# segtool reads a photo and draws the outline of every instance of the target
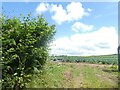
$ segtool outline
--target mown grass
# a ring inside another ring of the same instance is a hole
[[[117,79],[118,74],[117,70],[117,66],[105,65],[92,64],[84,63],[74,63],[56,62],[48,62],[45,67],[43,71],[41,73],[33,75],[32,81],[29,83],[27,87],[32,88],[48,88],[46,87],[53,88],[117,88],[118,86],[118,77]]]

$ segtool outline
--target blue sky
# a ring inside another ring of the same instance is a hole
[[[10,2],[8,3],[2,3],[3,9],[3,13],[11,17],[14,16],[20,16],[20,14],[22,14],[26,15],[31,12],[33,17],[36,17],[38,13],[39,14],[43,14],[46,19],[49,23],[50,25],[55,24],[56,26],[57,31],[55,37],[55,39],[53,43],[51,43],[51,49],[52,49],[50,53],[52,54],[63,55],[78,55],[82,56],[95,55],[99,55],[112,54],[117,53],[118,40],[118,3],[114,2],[104,3],[106,2],[48,2],[44,3],[36,2],[20,2],[14,3]]]

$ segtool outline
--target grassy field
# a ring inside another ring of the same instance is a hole
[[[49,87],[50,88],[117,88],[118,86],[118,75],[117,68],[119,68],[115,65],[107,65],[99,64],[81,63],[76,63],[60,62],[50,61],[49,63],[48,61],[44,68],[45,69],[37,74],[33,75],[32,81],[27,85],[27,87],[32,88],[45,88]]]
[[[91,63],[104,64],[114,64],[112,65],[117,64],[118,64],[118,55],[116,54],[112,54],[114,55],[107,55],[93,56],[67,56],[63,55],[59,56],[51,56],[51,60],[56,61],[69,62],[87,62]]]

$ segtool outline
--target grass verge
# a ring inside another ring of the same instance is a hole
[[[28,85],[27,87],[30,88],[118,88],[118,76],[117,67],[112,65],[104,65],[83,63],[73,63],[55,62],[48,62],[45,66],[44,70],[37,74],[33,75],[32,80]]]

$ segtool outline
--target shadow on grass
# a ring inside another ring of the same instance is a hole
[[[115,69],[116,70],[112,70],[104,69],[102,71],[111,73],[112,72],[119,72],[119,71]]]

